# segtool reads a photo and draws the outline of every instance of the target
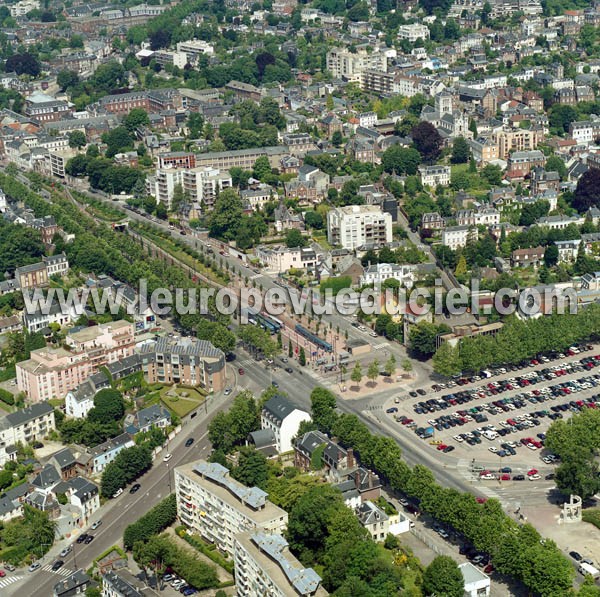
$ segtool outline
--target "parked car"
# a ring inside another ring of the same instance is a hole
[[[72,550],[73,549],[72,546],[67,546],[60,552],[59,556],[62,557],[66,557]]]
[[[92,535],[87,535],[87,536],[84,542],[86,545],[91,543],[94,539],[94,536]]]
[[[578,552],[574,551],[570,551],[569,554],[573,559],[579,562],[584,558]]]
[[[98,528],[102,525],[102,521],[100,520],[99,520],[95,522],[91,525],[91,529],[93,530],[95,530]]]
[[[84,533],[78,537],[76,541],[77,544],[80,544],[84,542],[88,536],[86,533]]]
[[[41,563],[39,562],[34,562],[29,566],[28,570],[29,572],[33,572],[41,567]]]
[[[171,460],[172,456],[172,454],[170,453],[168,453],[164,456],[163,461],[164,462],[169,462]]]
[[[141,487],[141,486],[138,482],[131,487],[131,488],[129,492],[131,494],[135,494]]]

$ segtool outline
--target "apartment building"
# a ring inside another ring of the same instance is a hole
[[[494,141],[497,145],[497,151],[499,159],[507,160],[512,152],[530,151],[535,149],[543,137],[542,133],[534,130],[522,129],[513,129],[505,127],[500,130],[494,132],[492,136]]]
[[[235,536],[242,532],[257,531],[269,534],[282,534],[287,527],[288,513],[267,500],[268,494],[257,487],[247,487],[232,478],[227,468],[219,464],[200,460],[175,468],[175,487],[178,517],[185,525],[208,541],[217,545],[219,549],[233,556]]]
[[[65,275],[69,269],[68,259],[64,253],[55,255],[42,257],[42,261],[37,263],[16,268],[15,271],[15,280],[21,289],[37,288],[49,285],[49,278],[53,275]]]
[[[108,464],[114,460],[121,451],[135,445],[132,436],[128,433],[124,433],[114,438],[112,438],[96,446],[89,451],[90,457],[90,467],[92,472],[96,474],[101,473]]]
[[[42,402],[14,412],[0,418],[0,443],[6,447],[14,445],[18,443],[26,444],[35,441],[39,441],[55,429],[55,420],[53,407],[48,402]]]
[[[395,77],[394,73],[388,73],[370,69],[366,69],[362,72],[361,79],[361,88],[380,95],[390,94],[394,91]]]
[[[511,154],[508,161],[508,170],[521,172],[523,176],[527,176],[534,168],[543,166],[546,162],[546,158],[543,152],[539,150],[532,151],[516,151]]]
[[[352,82],[361,82],[362,74],[365,70],[371,70],[383,72],[387,72],[387,58],[385,54],[377,50],[370,53],[365,49],[361,49],[355,53],[345,48],[333,48],[327,54],[326,58],[327,70],[329,70],[334,78],[343,79]]]
[[[307,247],[288,248],[283,246],[276,246],[260,245],[255,248],[255,256],[270,272],[277,273],[283,273],[293,269],[308,271],[313,271],[317,264],[318,260],[314,249]]]
[[[182,152],[170,152],[159,154],[157,157],[157,169],[172,168],[196,168],[196,157],[194,153],[180,151]]]
[[[236,585],[238,597],[263,597],[267,594],[271,597],[287,597],[291,595],[296,595],[304,597],[324,597],[329,594],[321,585],[321,577],[311,568],[304,568],[290,551],[286,540],[279,534],[270,535],[259,532],[244,532],[235,536],[234,543],[234,554]]]
[[[352,250],[367,245],[380,246],[392,242],[392,216],[388,213],[384,213],[379,206],[367,205],[352,205],[333,209],[328,212],[327,217],[328,242],[332,245],[339,245],[343,248]]]
[[[217,392],[224,388],[225,382],[225,356],[223,352],[215,347],[208,341],[189,338],[168,338],[162,337],[153,342],[143,345],[140,350],[142,361],[142,369],[148,381],[152,383],[179,384],[193,386],[199,386],[209,392]]]
[[[52,122],[62,120],[70,116],[71,112],[68,102],[56,99],[40,92],[35,92],[26,99],[23,113],[26,116],[41,123]]]
[[[69,334],[65,341],[69,348],[43,348],[32,351],[30,358],[17,364],[16,369],[18,389],[26,394],[30,402],[40,402],[55,397],[64,397],[67,392],[76,388],[101,367],[121,360],[132,355],[134,350],[134,325],[122,320],[87,328]]]
[[[429,28],[425,25],[417,23],[401,25],[398,30],[398,39],[407,40],[412,43],[413,43],[420,39],[420,40],[425,41],[429,39],[430,35]]]
[[[110,95],[105,96],[99,100],[99,106],[104,110],[111,113],[125,115],[135,108],[141,108],[150,113],[157,113],[166,110],[179,110],[185,107],[183,97],[178,90],[172,89],[154,89],[156,90],[140,91],[122,94]]]
[[[175,187],[180,185],[191,201],[203,203],[206,210],[210,211],[213,207],[218,193],[224,189],[232,186],[232,179],[228,172],[221,172],[218,168],[208,167],[196,167],[192,168],[171,168],[157,169],[155,176],[147,178],[146,185],[148,193],[155,198],[158,203],[164,203],[170,209]]]
[[[252,170],[254,164],[259,157],[263,156],[267,156],[272,168],[278,168],[280,160],[285,156],[289,155],[289,149],[285,146],[274,146],[270,147],[255,148],[231,151],[202,153],[196,156],[196,162],[197,166],[210,167],[217,168],[221,170],[229,170],[234,167],[239,167],[246,170]]]

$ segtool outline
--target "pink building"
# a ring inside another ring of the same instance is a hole
[[[68,348],[44,348],[32,351],[30,359],[17,364],[16,369],[18,390],[26,393],[30,402],[38,402],[54,398],[63,398],[67,392],[76,388],[102,366],[121,360],[133,354],[135,345],[133,324],[125,321],[118,321],[86,328],[68,335],[65,342]]]

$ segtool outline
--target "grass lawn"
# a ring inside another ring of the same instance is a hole
[[[329,244],[327,240],[327,236],[325,232],[324,234],[313,234],[312,237],[313,241],[314,241],[320,244],[323,248],[327,250],[333,248]]]
[[[56,408],[60,408],[63,404],[64,406],[65,400],[63,399],[50,399],[48,401],[50,405]]]
[[[201,390],[197,388],[175,386],[163,388],[160,393],[160,400],[166,407],[174,412],[180,418],[188,414],[199,406],[203,404],[206,398],[206,394]]]

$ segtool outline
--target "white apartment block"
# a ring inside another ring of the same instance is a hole
[[[451,170],[450,166],[438,165],[432,165],[430,166],[419,166],[419,171],[422,185],[431,187],[444,186],[449,186],[451,179]]]
[[[235,579],[238,597],[287,597],[291,595],[296,595],[304,597],[324,597],[329,594],[321,585],[321,579],[312,568],[304,568],[289,550],[287,541],[279,534],[269,535],[258,532],[236,534],[234,545]]]
[[[446,227],[442,233],[442,244],[454,250],[464,247],[469,240],[477,240],[478,236],[476,228],[468,226],[454,226],[452,227]]]
[[[595,143],[596,139],[600,138],[600,118],[588,121],[578,121],[570,124],[569,131],[572,139],[576,141],[579,144],[583,144],[587,145],[593,143]]]
[[[218,169],[209,167],[198,167],[189,169],[169,168],[157,169],[155,175],[147,180],[147,192],[156,199],[157,203],[164,203],[170,208],[176,186],[180,184],[191,201],[204,203],[207,210],[212,209],[218,193],[222,190],[232,186],[232,180],[228,172],[222,172]]]
[[[6,447],[20,443],[25,444],[42,439],[55,429],[55,420],[53,407],[47,402],[40,402],[6,415],[0,419],[0,443]]]
[[[430,32],[428,27],[422,24],[416,23],[413,24],[401,25],[398,30],[398,39],[405,39],[412,43],[416,42],[419,39],[424,40],[422,41],[428,40],[430,36]]]
[[[214,46],[203,40],[198,40],[194,39],[177,43],[177,52],[187,53],[189,61],[196,60],[201,55],[210,55],[214,54]]]
[[[327,217],[328,242],[332,245],[339,245],[343,248],[352,250],[365,245],[383,245],[392,242],[392,218],[391,214],[383,212],[379,206],[367,205],[353,205],[333,209],[328,212]]]
[[[377,114],[374,112],[366,112],[358,114],[359,126],[368,128],[376,125],[378,120]]]
[[[343,79],[354,82],[361,82],[361,76],[364,71],[370,69],[387,72],[387,57],[382,53],[376,50],[371,53],[367,53],[365,49],[354,54],[345,48],[333,48],[326,54],[327,70],[329,70],[334,78]]]
[[[217,463],[208,463],[204,459],[175,468],[175,485],[178,517],[185,525],[208,541],[215,544],[222,550],[234,556],[234,538],[237,534],[250,531],[258,531],[269,534],[282,534],[287,527],[288,513],[267,500],[268,494],[257,487],[249,488],[230,477],[228,469]]]

